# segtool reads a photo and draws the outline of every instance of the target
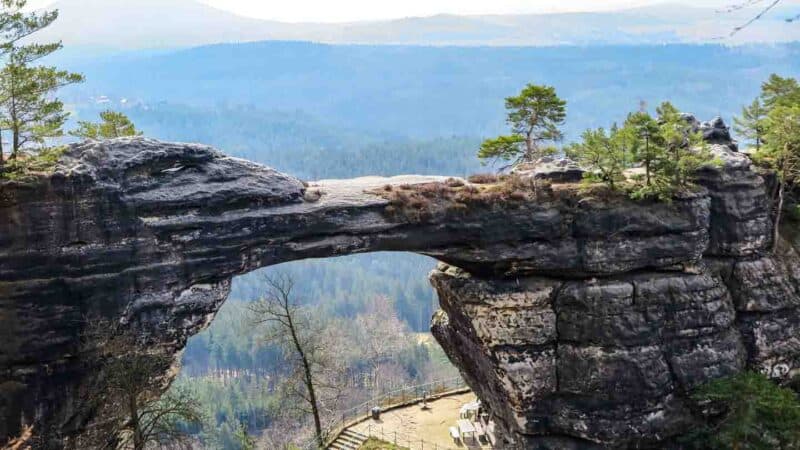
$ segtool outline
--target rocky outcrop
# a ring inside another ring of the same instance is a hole
[[[232,276],[286,261],[372,251],[412,251],[432,256],[447,264],[431,276],[443,306],[432,330],[472,387],[490,407],[509,440],[526,448],[660,446],[693,422],[686,392],[701,382],[753,367],[783,378],[800,369],[798,282],[794,253],[770,257],[770,222],[764,183],[744,156],[731,151],[733,143],[717,142],[713,149],[726,164],[700,173],[702,189],[668,203],[635,202],[620,196],[587,195],[551,176],[547,193],[520,197],[513,192],[497,202],[441,205],[418,215],[402,215],[382,191],[415,189],[432,194],[452,184],[467,194],[487,188],[435,177],[366,178],[305,183],[260,165],[233,158],[205,146],[132,138],[72,145],[51,175],[0,184],[0,438],[16,434],[22,425],[32,424],[46,446],[55,447],[90,424],[94,413],[86,399],[94,378],[102,372],[84,356],[81,343],[87,323],[102,317],[136,332],[149,349],[177,357],[189,337],[207,325],[227,295]]]
[[[482,277],[442,264],[430,277],[439,294],[442,311],[434,319],[432,330],[452,359],[456,361],[470,385],[488,405],[509,437],[508,448],[666,448],[696,421],[688,394],[699,384],[749,368],[783,381],[800,374],[800,259],[791,247],[772,256],[770,203],[763,178],[751,168],[748,157],[730,150],[735,147],[721,121],[698,124],[722,166],[703,169],[698,175],[709,203],[708,241],[701,258],[693,264],[628,271],[619,269],[607,277],[544,277],[535,273],[510,280]],[[599,234],[613,235],[617,227],[593,219]]]
[[[538,180],[544,180],[559,183],[575,183],[581,181],[585,171],[574,161],[565,157],[558,157],[547,156],[538,159],[534,164],[524,163],[515,167],[512,171],[523,176],[528,176]]]
[[[442,268],[431,276],[446,315],[440,315],[433,328],[435,335],[462,368],[465,376],[512,436],[519,448],[551,447],[556,436],[561,446],[592,447],[613,446],[617,447],[658,446],[663,438],[676,435],[692,423],[692,415],[684,394],[708,379],[737,373],[745,367],[747,353],[736,327],[736,313],[731,296],[719,277],[700,272],[639,273],[589,281],[558,280],[533,277],[517,280],[482,280],[450,268]]]

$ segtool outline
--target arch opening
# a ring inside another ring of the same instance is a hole
[[[269,290],[263,276],[289,276],[294,281],[294,297],[313,319],[322,322],[320,329],[330,341],[324,350],[334,355],[326,360],[331,366],[324,379],[334,390],[325,390],[320,401],[323,406],[325,424],[331,429],[341,425],[342,417],[365,413],[364,405],[370,402],[392,402],[391,396],[417,396],[462,385],[461,377],[430,332],[430,319],[438,307],[438,296],[428,281],[428,275],[438,262],[430,257],[404,252],[377,252],[364,254],[289,262],[257,270],[234,278],[229,296],[208,328],[189,338],[181,359],[181,371],[171,389],[192,388],[210,420],[200,428],[189,430],[201,443],[212,442],[223,448],[236,448],[236,434],[242,427],[270,448],[281,448],[289,442],[299,445],[306,444],[313,434],[313,422],[308,414],[287,413],[285,408],[301,400],[285,391],[293,382],[287,358],[276,344],[267,340],[265,327],[254,323],[256,317],[249,307]],[[441,437],[448,437],[447,427],[440,427]]]

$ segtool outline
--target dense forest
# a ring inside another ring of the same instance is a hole
[[[399,46],[336,46],[297,42],[270,42],[217,45],[159,54],[137,52],[111,57],[62,61],[65,67],[84,73],[88,82],[65,90],[65,99],[79,103],[105,96],[114,103],[126,98],[128,105],[140,103],[150,107],[159,102],[216,110],[227,105],[248,105],[260,111],[301,111],[317,119],[332,132],[345,129],[368,138],[394,139],[463,136],[489,136],[503,129],[503,99],[529,82],[554,86],[570,106],[565,129],[568,138],[577,138],[582,129],[606,125],[607,118],[638,108],[642,100],[652,107],[666,99],[704,119],[718,114],[729,120],[747,98],[756,96],[760,83],[772,73],[795,74],[800,70],[800,44],[735,46],[713,45],[667,45],[588,47],[421,47]]]

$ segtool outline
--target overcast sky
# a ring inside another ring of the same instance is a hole
[[[242,15],[267,19],[291,22],[337,22],[388,19],[415,16],[428,16],[441,13],[462,14],[499,14],[610,10],[663,3],[664,0],[469,0],[198,0],[207,4]],[[671,0],[670,3],[682,3],[694,6],[723,7],[732,3],[743,3],[756,0]],[[39,7],[54,3],[54,0],[29,0],[29,5]],[[787,3],[800,5],[800,0],[782,0]],[[773,0],[760,0],[761,5]],[[125,0],[133,3],[138,0]]]

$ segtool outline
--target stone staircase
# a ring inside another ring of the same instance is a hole
[[[352,430],[348,429],[342,432],[327,448],[327,450],[357,450],[366,442],[368,438],[367,436]]]

